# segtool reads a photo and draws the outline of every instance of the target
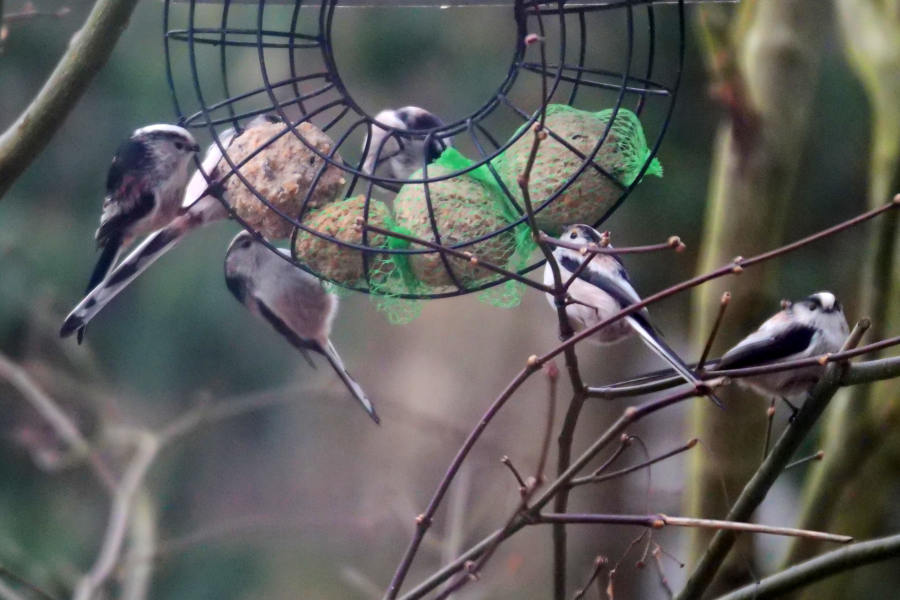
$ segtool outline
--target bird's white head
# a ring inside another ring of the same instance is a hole
[[[169,154],[183,156],[189,158],[200,151],[200,147],[190,132],[181,127],[168,124],[155,124],[136,129],[132,135],[132,139],[145,144],[157,152],[161,151]]]
[[[833,293],[826,291],[819,291],[805,298],[791,303],[786,309],[788,315],[799,322],[846,335],[849,329],[841,304]]]

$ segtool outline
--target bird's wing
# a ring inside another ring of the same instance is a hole
[[[578,277],[605,292],[619,303],[623,308],[627,306],[641,301],[640,297],[628,281],[627,276],[623,268],[619,273],[622,278],[618,281],[592,270],[588,267],[582,270]],[[567,255],[563,255],[559,262],[567,270],[574,273],[580,266],[580,261]]]
[[[806,350],[809,346],[816,332],[815,328],[802,325],[794,325],[773,333],[758,331],[748,336],[725,354],[716,366],[716,369],[733,369],[759,365],[781,360]]]
[[[112,270],[101,283],[92,289],[88,293],[70,313],[63,324],[60,333],[61,337],[67,337],[87,324],[115,297],[137,277],[167,251],[176,245],[187,231],[179,222],[151,234]]]
[[[315,369],[316,367],[309,354],[309,351],[314,351],[321,354],[325,354],[324,350],[319,343],[314,340],[304,338],[299,335],[277,314],[263,302],[257,299],[257,307],[261,316],[281,335],[293,346],[299,351],[310,366]]]
[[[691,370],[672,348],[668,346],[654,329],[648,318],[646,310],[640,310],[625,317],[634,331],[638,334],[648,347],[672,366],[687,382],[697,385],[703,383]],[[628,281],[623,267],[619,279],[615,280],[601,273],[587,269],[583,270],[578,276],[612,297],[623,308],[641,301],[640,297]],[[565,268],[574,272],[578,267],[577,261],[565,256],[562,261]],[[709,397],[716,404],[721,407],[721,403],[715,395],[710,392]]]
[[[129,139],[120,145],[115,154],[107,174],[106,189],[107,195],[114,195],[123,185],[129,174],[139,172],[150,158],[146,146],[139,142]]]

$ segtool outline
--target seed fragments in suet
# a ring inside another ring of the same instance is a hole
[[[467,242],[497,231],[510,223],[504,207],[505,200],[498,186],[490,180],[491,176],[484,167],[480,168],[448,179],[429,182],[428,189],[433,215],[442,246],[453,246]],[[394,208],[397,224],[418,238],[430,241],[436,241],[429,213],[424,184],[409,183],[403,186],[394,201]],[[515,252],[516,238],[510,230],[479,242],[461,247],[462,251],[471,253],[480,260],[503,266]],[[439,252],[434,252],[413,254],[409,258],[412,272],[421,283],[436,287],[454,285]],[[490,271],[469,260],[447,256],[447,260],[460,284],[470,285],[493,275]],[[428,178],[432,179],[459,171],[471,165],[470,161],[451,147],[443,153],[439,159],[428,168]],[[422,172],[417,172],[411,179],[423,178]]]
[[[345,246],[299,229],[295,242],[295,249],[298,259],[319,275],[346,286],[365,285],[366,273],[363,260],[364,254],[367,260],[370,278],[382,274],[389,259],[386,255],[375,252],[368,252]],[[368,207],[367,219],[362,222],[366,207],[366,196],[359,196],[334,202],[312,212],[302,222],[317,232],[333,237],[339,241],[376,248],[386,248],[388,243],[387,236],[369,231],[363,244],[363,222],[389,229],[392,223],[389,209],[380,201],[371,198]]]
[[[537,211],[536,218],[538,226],[551,235],[557,236],[564,226],[573,223],[595,224],[622,194],[625,187],[631,185],[651,154],[640,122],[635,114],[624,108],[619,109],[607,136],[592,160],[562,194],[543,209],[541,204],[563,186],[565,182],[576,174],[606,130],[613,113],[611,109],[595,112],[582,111],[565,105],[554,104],[546,108],[545,128],[563,140],[565,144],[551,135],[541,140],[531,173],[528,188],[531,203]],[[517,180],[524,173],[535,138],[526,132],[495,161],[496,168],[518,203],[524,202]],[[661,176],[663,170],[655,157],[650,163],[645,174]]]
[[[305,141],[301,141],[283,122],[262,124],[249,129],[235,139],[228,151],[230,158],[236,165],[262,146],[266,146],[238,170],[241,176],[276,209],[293,218],[299,217],[305,197],[309,194],[306,210],[318,208],[335,201],[346,182],[339,167],[329,164],[316,180],[326,161],[309,147],[326,156],[331,153],[334,143],[327,135],[310,123],[302,123],[295,128]],[[226,183],[226,194],[237,215],[246,221],[249,226],[271,239],[286,238],[292,233],[293,225],[263,203],[236,174],[230,176]],[[333,160],[340,164],[341,156],[334,152]]]

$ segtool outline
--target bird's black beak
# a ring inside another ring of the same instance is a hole
[[[190,149],[195,153],[199,153],[201,149],[200,145],[195,143]]]

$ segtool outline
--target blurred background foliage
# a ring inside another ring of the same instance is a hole
[[[161,260],[90,324],[85,347],[56,338],[61,318],[79,298],[95,257],[94,238],[109,160],[120,140],[140,125],[174,118],[162,48],[162,2],[141,2],[114,54],[57,136],[0,204],[0,351],[18,362],[94,436],[108,420],[159,427],[201,402],[214,404],[245,395],[268,393],[275,406],[204,428],[165,450],[149,475],[147,489],[159,539],[154,565],[153,598],[366,598],[368,588],[383,589],[434,486],[469,428],[528,356],[556,342],[556,323],[539,294],[526,292],[519,308],[499,310],[468,297],[427,302],[418,321],[394,327],[360,294],[344,298],[333,338],[350,369],[376,402],[384,424],[378,429],[357,409],[327,366],[313,371],[282,339],[244,311],[228,294],[221,275],[224,249],[237,227],[229,222],[198,232]],[[335,22],[337,62],[353,94],[368,111],[417,103],[449,119],[468,112],[491,94],[507,68],[515,32],[508,8],[465,9],[340,9]],[[97,550],[108,509],[106,496],[85,467],[61,468],[50,431],[12,389],[0,383],[0,565],[11,566],[60,594],[89,565]],[[606,225],[618,245],[653,243],[677,233],[689,247],[685,253],[631,257],[627,262],[637,289],[645,295],[692,275],[698,255],[714,133],[724,111],[711,99],[698,44],[690,39],[682,85],[671,126],[660,151],[666,177],[646,180]],[[799,238],[865,209],[870,115],[863,90],[846,63],[838,35],[829,24],[808,142],[785,226],[787,239]],[[504,454],[525,465],[534,460],[546,392],[537,378],[524,388],[479,446],[439,519],[411,574],[414,581],[495,526],[517,502],[516,488],[498,459]],[[67,17],[14,22],[0,56],[0,129],[12,122],[40,86],[91,6],[86,0],[72,0]],[[779,302],[827,287],[843,299],[849,320],[857,318],[858,264],[866,247],[864,227],[783,257],[762,318]],[[465,589],[466,598],[548,598],[550,531],[535,527],[504,547],[481,581]],[[586,380],[600,384],[659,365],[636,341],[629,341],[611,351],[584,345],[579,351]],[[614,486],[573,495],[572,511],[643,512],[648,502],[646,473],[637,473]],[[572,530],[571,586],[585,577],[596,554],[619,557],[635,531],[609,527]],[[679,458],[653,470],[650,510],[680,514],[685,460]],[[638,428],[652,455],[686,441],[685,412],[672,410]],[[688,294],[653,307],[656,320],[674,347],[690,350]],[[801,471],[785,476],[762,509],[763,521],[792,524]],[[618,574],[621,597],[649,597],[659,592],[655,575],[633,569],[634,555]],[[576,450],[621,408],[590,401],[580,424]],[[666,40],[658,68],[671,74],[676,33],[673,9],[660,8],[660,27]],[[880,577],[866,577],[860,597],[881,597],[900,586],[900,573],[880,568]],[[592,51],[618,57],[622,38],[619,19],[593,41]],[[765,538],[759,548],[762,565],[773,567],[782,544]],[[666,530],[659,538],[676,557],[687,551],[682,536]],[[666,561],[667,576],[678,586],[683,571]],[[38,8],[58,9],[56,0],[42,0]],[[648,125],[659,124],[660,114],[649,113]],[[6,0],[7,13],[20,3]]]

